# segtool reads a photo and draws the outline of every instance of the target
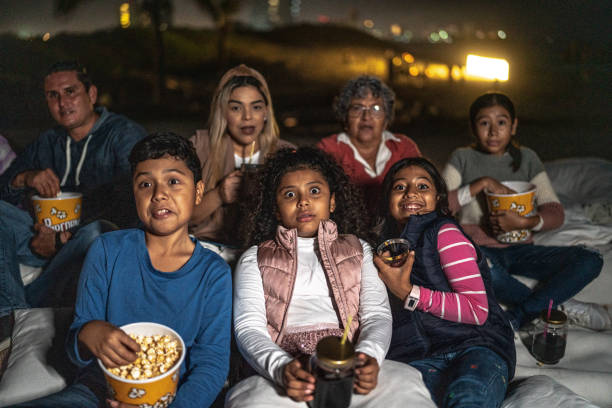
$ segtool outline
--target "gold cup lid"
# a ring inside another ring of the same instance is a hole
[[[323,337],[317,344],[316,351],[317,360],[322,364],[331,368],[343,368],[352,365],[355,354],[354,345],[348,340],[343,344],[341,344],[341,338],[336,336]]]
[[[563,324],[567,321],[567,317],[565,313],[559,310],[551,310],[549,319],[548,317],[547,319],[548,311],[549,310],[543,310],[540,315],[541,320],[548,323],[553,324]]]

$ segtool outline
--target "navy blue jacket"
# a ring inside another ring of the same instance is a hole
[[[481,326],[445,320],[431,314],[417,310],[412,312],[404,309],[403,301],[389,293],[393,316],[393,336],[387,358],[407,363],[443,353],[458,351],[475,346],[482,346],[492,349],[508,362],[509,377],[513,378],[516,361],[516,355],[513,332],[493,294],[488,266],[477,245],[473,243],[477,253],[477,261],[487,294],[488,306],[488,316],[486,322]],[[445,217],[440,217],[437,213],[434,212],[419,216],[411,216],[401,235],[410,242],[416,256],[411,275],[412,283],[429,289],[450,292],[450,287],[441,266],[437,246],[437,234],[442,225],[450,223],[461,229],[455,220]]]
[[[95,109],[99,116],[88,136],[77,142],[71,139],[65,128],[56,126],[44,132],[19,155],[0,178],[0,198],[15,205],[23,204],[29,192],[26,188],[13,189],[10,185],[16,175],[28,170],[39,170],[51,168],[61,181],[63,179],[69,162],[70,169],[61,188],[64,191],[82,192],[83,196],[83,211],[81,225],[93,220],[103,218],[123,226],[133,225],[137,220],[131,192],[131,172],[128,158],[133,146],[146,135],[145,128],[123,116],[108,112],[105,108],[99,107]],[[70,155],[67,161],[67,141],[70,145]],[[78,172],[78,165],[82,158],[82,165]]]

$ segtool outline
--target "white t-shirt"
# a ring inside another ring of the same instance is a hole
[[[257,262],[257,246],[253,246],[244,253],[237,264],[234,282],[234,325],[238,347],[251,366],[259,373],[282,384],[282,368],[294,358],[273,342],[268,332],[263,285]],[[294,331],[302,331],[320,328],[339,327],[338,316],[332,304],[332,295],[328,287],[325,273],[317,257],[316,238],[298,238],[298,268],[293,294],[287,313],[287,327]],[[364,254],[362,269],[359,312],[354,318],[359,318],[360,326],[360,334],[356,344],[356,351],[364,353],[377,359],[378,363],[382,364],[390,343],[392,331],[392,318],[385,285],[380,279],[372,259],[372,249],[367,243],[361,241]]]

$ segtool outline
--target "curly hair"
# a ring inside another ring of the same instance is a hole
[[[365,98],[370,94],[375,98],[381,98],[384,106],[387,125],[390,125],[394,118],[394,110],[395,94],[387,85],[378,78],[374,76],[363,75],[348,81],[334,101],[333,109],[338,121],[343,124],[347,124],[348,110],[354,98]]]
[[[389,211],[389,199],[395,178],[397,173],[403,169],[408,167],[415,166],[422,168],[430,175],[435,186],[438,197],[435,210],[440,216],[449,217],[453,217],[449,207],[448,196],[448,190],[445,181],[433,163],[424,158],[418,157],[416,158],[405,158],[398,161],[390,168],[384,179],[382,187],[382,194],[377,213],[377,224],[374,228],[378,236],[378,240],[383,240],[388,238],[392,235],[400,232],[396,221],[391,215]]]
[[[284,175],[293,171],[307,169],[319,172],[326,179],[331,194],[335,194],[336,208],[329,218],[336,223],[339,234],[353,234],[359,237],[366,237],[367,231],[367,223],[364,217],[366,209],[359,189],[352,184],[343,170],[330,155],[316,148],[310,147],[302,147],[297,149],[285,148],[268,157],[263,168],[259,171],[252,197],[242,202],[243,214],[249,214],[242,224],[246,241],[249,245],[255,245],[274,238],[279,222],[277,216],[278,208],[276,200],[276,193]]]

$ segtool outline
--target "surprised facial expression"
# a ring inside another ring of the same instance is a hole
[[[148,233],[161,236],[166,236],[187,231],[188,223],[193,212],[194,206],[200,203],[204,187],[202,180],[195,184],[193,174],[183,160],[168,156],[157,159],[151,159],[140,162],[136,167],[133,178],[133,191],[138,215]]]
[[[330,193],[330,189],[326,180],[320,172],[309,169],[303,169],[288,172],[282,178],[276,193],[277,217],[284,227],[289,229],[296,228],[300,237],[312,237],[316,236],[320,222],[328,219],[335,208],[335,196]]]

